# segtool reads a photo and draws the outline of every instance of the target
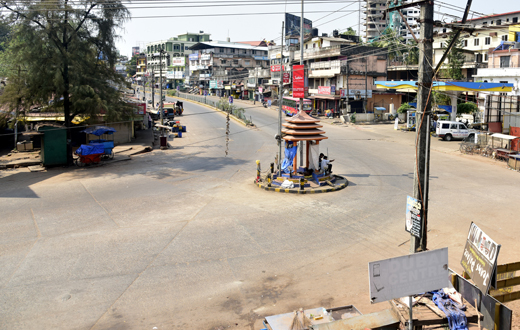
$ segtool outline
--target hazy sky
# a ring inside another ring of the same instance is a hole
[[[284,12],[300,15],[301,7],[301,2],[296,0],[266,0],[262,1],[218,0],[205,0],[188,2],[187,0],[134,0],[129,6],[133,18],[124,24],[124,28],[119,33],[121,38],[117,43],[117,47],[123,55],[131,56],[131,47],[138,46],[144,47],[146,43],[159,40],[163,40],[188,32],[196,32],[203,31],[211,34],[211,40],[225,40],[229,36],[231,41],[274,40],[279,43]],[[345,30],[349,27],[358,30],[359,2],[332,0],[309,0],[305,2],[305,17],[313,21],[313,27],[317,27],[320,33],[332,33],[333,29]],[[520,11],[520,3],[516,0],[495,0],[491,1],[473,0],[471,10],[483,14],[496,14],[514,11]],[[440,12],[461,17],[467,0],[443,0],[443,3],[436,1],[435,9],[436,13]],[[463,7],[460,9],[454,9],[442,3]],[[456,19],[450,16],[443,16],[448,22]],[[474,13],[468,17],[473,18],[480,16]],[[194,15],[217,15],[215,16],[192,16]],[[361,30],[363,30],[363,22],[361,18]],[[361,5],[367,4],[362,0]]]

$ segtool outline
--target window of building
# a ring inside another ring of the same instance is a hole
[[[479,46],[479,40],[480,39],[476,38],[474,40],[474,46]]]
[[[491,39],[491,37],[485,37],[485,45],[490,45]]]
[[[468,40],[466,39],[467,40],[463,40],[463,46],[466,47],[468,46]]]
[[[237,60],[233,60],[233,64],[237,64],[240,62]]]
[[[316,43],[313,43],[313,48],[316,48]]]
[[[447,29],[445,28],[443,28],[442,32],[445,33],[446,33]]]
[[[250,60],[245,60],[244,63],[245,66],[249,66],[250,64]]]
[[[219,48],[219,52],[222,53],[224,53],[224,49],[223,48]]]
[[[500,67],[502,68],[506,68],[510,67],[510,56],[503,56],[501,57],[500,58]]]
[[[417,12],[419,11],[414,11],[415,14],[419,13]]]
[[[492,20],[490,24],[493,24],[495,22],[493,21]]]
[[[503,40],[501,41],[508,41],[508,35],[502,35],[501,39]]]
[[[484,20],[483,25],[487,25],[488,23],[489,22],[485,21]]]
[[[190,50],[188,48],[190,47],[186,46],[185,46],[184,50]]]
[[[414,12],[412,11],[408,11],[408,14],[412,14]]]
[[[305,49],[308,49],[308,44],[306,44],[305,47]]]
[[[497,19],[496,21],[496,25],[501,25],[501,19]]]
[[[376,4],[372,4],[371,3],[370,8],[376,8]]]
[[[484,54],[484,61],[487,62],[488,60],[488,54],[486,54],[488,53]]]
[[[506,22],[509,22],[509,18],[508,19],[507,17]]]
[[[235,49],[230,49],[231,53],[235,53]]]
[[[442,41],[440,44],[440,48],[444,48],[444,44]]]
[[[518,23],[518,17],[513,17],[512,19],[512,23]]]

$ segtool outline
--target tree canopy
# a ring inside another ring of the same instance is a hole
[[[357,34],[355,30],[353,29],[351,28],[353,27],[350,27],[344,32],[340,34],[344,35],[348,35],[357,36]]]
[[[68,128],[73,118],[78,114],[93,115],[101,113],[106,114],[106,121],[125,117],[131,113],[131,109],[123,100],[119,90],[126,84],[123,77],[115,72],[114,67],[117,57],[117,51],[115,47],[116,31],[129,16],[129,12],[120,0],[89,1],[85,0],[56,0],[48,2],[1,1],[1,7],[8,13],[13,33],[12,38],[3,55],[3,62],[8,79],[4,94],[0,98],[1,102],[18,111],[28,110],[31,106],[40,105],[54,112],[64,112],[65,124]]]
[[[447,77],[454,80],[462,80],[464,77],[462,73],[462,65],[463,67],[465,57],[463,51],[463,47],[464,47],[462,39],[459,36],[447,56],[448,64],[447,62],[448,68],[444,72]],[[455,37],[455,33],[453,30],[448,36],[448,38],[443,47],[446,51],[448,46]]]

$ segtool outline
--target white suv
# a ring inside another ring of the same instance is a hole
[[[471,134],[475,134],[475,130],[468,129],[464,123],[453,121],[437,121],[436,130],[436,134],[441,138],[447,141],[450,141],[454,139],[464,139],[471,135]]]

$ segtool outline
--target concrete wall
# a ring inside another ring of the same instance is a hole
[[[114,144],[117,145],[124,143],[132,142],[131,141],[133,133],[133,122],[126,123],[119,123],[107,125],[113,128],[117,131],[113,135],[108,138],[108,140],[114,140]],[[88,134],[86,143],[91,140],[96,140],[100,138],[96,136]],[[104,125],[103,123],[99,125]]]

